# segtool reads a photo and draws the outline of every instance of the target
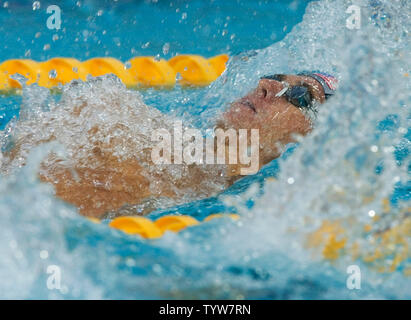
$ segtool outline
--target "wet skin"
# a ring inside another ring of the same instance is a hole
[[[279,156],[282,145],[295,141],[295,135],[306,135],[312,128],[312,124],[310,120],[301,109],[290,103],[284,95],[279,97],[275,95],[285,88],[282,82],[286,82],[291,86],[306,86],[315,100],[320,103],[325,102],[325,96],[323,88],[318,81],[308,76],[284,75],[280,81],[269,79],[261,79],[256,89],[232,104],[228,111],[223,114],[223,126],[236,129],[258,129],[260,138],[260,166],[265,164]]]
[[[57,197],[76,206],[81,214],[86,216],[103,217],[109,212],[116,214],[126,206],[140,205],[150,199],[164,197],[175,199],[181,199],[184,194],[195,195],[204,198],[212,195],[217,191],[211,187],[217,182],[227,187],[240,177],[237,169],[229,166],[223,172],[216,168],[210,171],[203,170],[202,166],[192,165],[187,167],[187,174],[177,181],[160,173],[156,176],[151,176],[155,181],[149,181],[146,168],[135,159],[121,160],[116,157],[112,151],[114,147],[109,145],[102,148],[101,143],[92,139],[101,129],[97,127],[89,130],[88,135],[95,146],[92,153],[85,159],[69,168],[57,161],[52,165],[43,168],[39,174],[42,181],[50,183],[54,185]],[[306,135],[312,128],[312,124],[309,118],[302,111],[287,100],[285,96],[277,97],[277,93],[283,89],[284,85],[281,81],[262,79],[255,90],[231,104],[230,108],[224,113],[219,123],[225,128],[242,129],[258,129],[260,139],[259,160],[259,167],[278,157],[281,153],[281,146],[295,140],[295,135]],[[287,82],[290,86],[299,85],[307,86],[315,100],[321,103],[325,101],[325,96],[321,85],[314,79],[304,76],[287,75],[281,80]],[[147,159],[147,164],[152,167],[151,159],[148,152]],[[154,189],[149,185],[153,182],[159,187]],[[110,105],[109,108],[117,108],[117,105]],[[149,207],[148,212],[157,208]],[[115,141],[118,146],[123,141]],[[133,210],[129,214],[138,214]],[[74,109],[73,116],[78,116]]]

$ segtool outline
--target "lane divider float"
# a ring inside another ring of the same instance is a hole
[[[399,224],[381,232],[376,232],[371,225],[364,225],[364,233],[374,238],[376,247],[372,248],[361,248],[357,241],[348,246],[348,237],[347,230],[343,225],[342,220],[324,220],[321,226],[315,231],[309,234],[307,240],[307,248],[322,248],[321,253],[323,258],[330,261],[335,261],[345,253],[351,255],[353,260],[360,259],[377,271],[383,273],[391,273],[399,269],[405,276],[411,276],[411,253],[409,245],[409,240],[411,236],[411,208],[406,208],[403,213],[405,213],[405,219]],[[228,217],[236,221],[240,216],[236,214],[225,214],[219,213],[208,216],[201,222],[193,217],[185,215],[169,215],[161,217],[154,221],[145,217],[137,216],[126,216],[118,217],[110,221],[108,226],[130,235],[138,235],[146,239],[154,239],[162,237],[167,232],[179,232],[187,228],[201,224],[217,218]],[[96,218],[87,218],[94,223],[102,222]],[[378,221],[378,216],[374,216],[374,222]],[[392,259],[387,260],[388,257],[392,257]]]
[[[383,199],[383,206],[384,208],[382,213],[374,216],[371,223],[363,226],[363,236],[370,240],[365,245],[359,241],[348,243],[349,235],[349,226],[347,227],[342,219],[336,220],[324,220],[321,226],[316,230],[308,235],[307,242],[307,248],[319,248],[323,258],[330,261],[334,261],[344,255],[351,255],[353,261],[360,259],[379,273],[391,273],[396,271],[400,271],[407,276],[411,276],[411,207],[403,209],[399,214],[404,217],[400,223],[385,229],[381,230],[375,227],[380,218],[390,213],[389,199]]]
[[[224,72],[229,56],[223,54],[208,59],[198,55],[178,55],[167,61],[148,56],[144,57],[134,57],[124,64],[120,61],[111,57],[103,57],[93,58],[83,62],[73,58],[56,57],[44,62],[38,62],[28,59],[11,59],[0,64],[0,93],[18,92],[21,87],[20,83],[11,77],[15,74],[19,74],[27,78],[27,86],[36,82],[42,87],[53,88],[66,84],[75,79],[86,81],[88,74],[95,77],[107,74],[116,74],[128,88],[143,88],[147,87],[162,88],[172,88],[178,81],[181,86],[206,86],[215,80]]]
[[[153,239],[162,237],[165,232],[169,231],[177,233],[191,226],[199,225],[201,222],[191,216],[185,215],[168,215],[158,218],[157,220],[153,221],[145,217],[137,216],[124,216],[118,217],[110,221],[109,227],[119,230],[131,235],[138,235],[146,239]],[[207,222],[219,218],[228,217],[234,220],[240,219],[238,214],[212,214],[204,219],[203,222]],[[100,220],[93,218],[87,218],[94,223],[100,223]]]

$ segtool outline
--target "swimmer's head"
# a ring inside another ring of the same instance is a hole
[[[297,75],[277,75],[262,77],[259,82],[257,88],[242,98],[234,102],[224,114],[223,119],[224,126],[236,129],[258,129],[260,138],[260,156],[262,163],[266,163],[280,155],[278,145],[284,145],[295,140],[295,135],[306,135],[312,128],[311,116],[315,115],[318,105],[324,103],[326,99],[332,95],[336,88],[337,81],[334,77],[321,73],[305,73]]]

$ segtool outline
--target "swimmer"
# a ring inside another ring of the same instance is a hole
[[[317,105],[324,103],[327,98],[334,94],[337,82],[336,78],[324,73],[306,73],[297,75],[273,75],[261,77],[257,88],[244,97],[233,103],[228,111],[223,116],[224,127],[237,129],[246,128],[254,128],[259,130],[260,142],[260,167],[280,156],[280,147],[295,141],[295,135],[305,136],[312,128],[312,121],[317,111]]]
[[[63,103],[61,107],[66,114],[62,123],[57,123],[59,117],[52,117],[47,121],[42,120],[42,129],[33,129],[39,122],[33,121],[31,128],[17,138],[14,148],[3,155],[3,163],[12,163],[16,159],[22,159],[27,153],[24,148],[55,140],[66,146],[70,146],[69,159],[62,159],[53,154],[43,161],[39,174],[40,180],[53,184],[57,197],[77,207],[80,214],[87,216],[101,218],[119,215],[143,215],[157,208],[176,204],[212,196],[223,190],[240,178],[240,165],[156,165],[152,162],[149,132],[136,132],[139,126],[143,127],[145,122],[150,122],[152,128],[170,127],[171,120],[159,111],[143,104],[142,99],[138,108],[126,104],[133,99],[120,102],[121,97],[132,93],[111,94],[103,90],[102,103],[94,106],[87,94]],[[259,129],[259,168],[280,156],[282,146],[295,141],[296,136],[303,136],[311,131],[318,105],[324,103],[327,98],[334,94],[337,82],[334,77],[321,73],[306,73],[297,75],[269,75],[261,78],[256,89],[230,105],[227,111],[223,112],[217,123],[217,127],[228,129]],[[102,113],[105,117],[124,116],[127,120],[108,125],[98,122],[87,129],[79,127],[75,120],[81,115],[87,119],[99,117],[104,120]],[[132,156],[120,156],[126,149]],[[39,130],[38,138],[33,132]],[[128,120],[133,126],[125,124]],[[74,131],[67,135],[70,128]]]

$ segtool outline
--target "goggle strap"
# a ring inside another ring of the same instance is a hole
[[[335,90],[337,89],[338,84],[338,80],[334,77],[330,75],[325,73],[316,72],[314,73],[301,73],[298,75],[302,75],[310,77],[314,79],[319,82],[322,86],[325,94],[326,99],[327,98],[335,94]]]

